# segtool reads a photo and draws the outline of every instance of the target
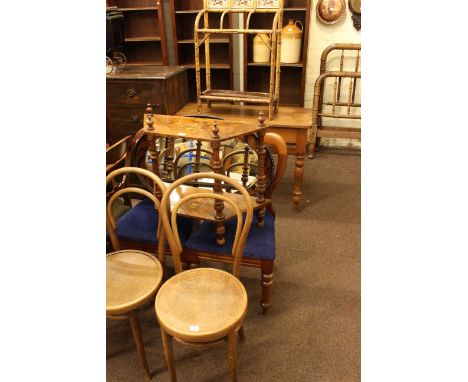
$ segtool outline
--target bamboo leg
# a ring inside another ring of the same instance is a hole
[[[145,379],[149,381],[151,377],[150,376],[143,343],[141,335],[141,331],[140,326],[138,320],[137,312],[132,310],[129,314],[129,318],[131,329],[136,346],[140,361],[144,370]]]
[[[171,337],[164,331],[162,327],[160,328],[166,362],[166,363],[169,373],[170,381],[172,382],[176,382],[176,374],[174,361],[174,357],[172,343],[172,337]]]
[[[353,80],[354,79],[350,78],[349,89],[348,97],[347,110],[347,115],[350,115],[351,107],[352,97],[353,89],[352,91],[353,85]]]
[[[235,331],[232,332],[228,334],[228,358],[229,366],[231,374],[231,382],[237,382],[237,340]]]
[[[281,45],[282,43],[281,38],[281,34],[279,33],[278,35],[276,59],[276,71],[275,88],[275,92],[276,98],[274,112],[277,113],[278,111],[279,102],[280,94],[280,83],[281,61]],[[282,12],[281,14],[278,23],[278,30],[281,30],[282,26]]]
[[[268,116],[270,120],[272,119],[273,109],[273,102],[275,87],[275,78],[276,70],[278,69],[276,65],[277,51],[278,46],[277,45],[278,33],[276,33],[276,26],[275,26],[272,37],[271,45],[272,49],[271,48],[270,63],[270,72],[269,95],[269,112]]]
[[[352,100],[353,105],[355,102],[355,98],[356,84],[357,78],[355,78],[353,79],[354,83],[353,85]],[[357,52],[355,68],[355,72],[357,72],[359,67],[360,55],[360,51],[358,50]]]
[[[338,80],[338,89],[337,100],[338,104],[340,102],[341,90],[341,85],[342,79],[341,76]],[[343,71],[344,54],[344,50],[341,51],[340,66],[340,70],[338,71]]]
[[[195,31],[194,35],[195,61],[196,79],[197,97],[198,113],[201,113],[202,109],[201,94],[201,80],[200,75],[199,49],[200,51],[199,42],[199,38],[198,33],[196,28]]]
[[[211,90],[211,69],[210,64],[211,66],[210,55],[210,35],[208,34],[205,41],[205,52],[206,74],[206,88],[207,90]],[[208,13],[204,13],[204,26],[205,28],[209,28],[209,17]],[[207,105],[210,110],[211,107],[211,101],[207,101]]]

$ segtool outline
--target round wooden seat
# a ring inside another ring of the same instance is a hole
[[[224,337],[238,328],[244,319],[247,309],[247,294],[245,288],[241,282],[231,274],[221,270],[209,268],[199,268],[179,273],[163,284],[156,297],[155,307],[159,322],[166,332],[179,339],[189,342],[206,342],[215,341]]]
[[[108,315],[115,315],[129,312],[143,305],[151,300],[154,296],[161,282],[163,273],[161,264],[155,257],[148,253],[142,251],[132,250],[124,250],[106,254],[106,311]]]

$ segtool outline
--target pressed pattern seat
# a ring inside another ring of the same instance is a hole
[[[239,280],[231,274],[221,270],[206,268],[200,268],[181,273],[171,278],[161,287],[156,300],[156,309],[159,321],[170,335],[185,341],[196,342],[215,341],[225,337],[232,331],[238,328],[244,317],[247,310],[247,294],[245,288]],[[178,310],[174,310],[174,301],[177,301]]]

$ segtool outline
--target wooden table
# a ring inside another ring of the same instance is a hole
[[[202,118],[192,118],[180,116],[167,116],[152,113],[153,109],[149,105],[144,116],[144,127],[140,131],[149,142],[149,149],[153,170],[156,175],[160,176],[159,163],[159,150],[156,140],[160,137],[168,138],[169,147],[167,152],[168,164],[168,174],[170,179],[173,171],[174,145],[175,139],[182,138],[210,142],[212,153],[212,167],[214,172],[223,174],[220,156],[220,145],[224,141],[236,138],[247,140],[249,136],[254,136],[258,142],[257,150],[258,158],[258,164],[257,181],[255,186],[256,194],[256,203],[260,205],[257,211],[257,226],[264,227],[265,205],[266,201],[265,196],[266,186],[265,163],[266,150],[264,140],[266,131],[265,119],[261,113],[256,119],[244,122],[227,120],[217,120]],[[229,211],[224,211],[224,204],[222,200],[216,199],[214,204],[217,240],[217,245],[225,245],[224,233],[225,231],[224,222]],[[217,193],[222,193],[221,181],[215,180],[213,184],[213,190]],[[155,189],[158,199],[161,195],[160,191]],[[209,215],[205,219],[209,220]],[[193,217],[201,217],[197,215]]]
[[[312,127],[312,110],[298,107],[286,107],[280,106],[277,113],[272,120],[266,120],[265,125],[267,128],[267,132],[273,132],[277,133],[283,137],[288,145],[288,154],[292,154],[296,155],[295,168],[295,180],[292,200],[296,210],[299,210],[302,198],[303,169],[307,150],[307,130]],[[266,115],[268,108],[264,106],[248,105],[248,106],[221,104],[213,104],[210,110],[207,114],[220,117],[231,122],[249,123],[256,124],[259,112],[263,111]],[[183,116],[198,114],[197,103],[188,103],[177,112],[176,115]]]

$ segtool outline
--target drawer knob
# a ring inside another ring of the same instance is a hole
[[[137,123],[139,123],[140,119],[140,117],[138,116],[132,116],[131,118],[132,122]]]
[[[129,97],[134,97],[136,93],[135,89],[131,88],[130,87],[127,91],[128,98]]]

